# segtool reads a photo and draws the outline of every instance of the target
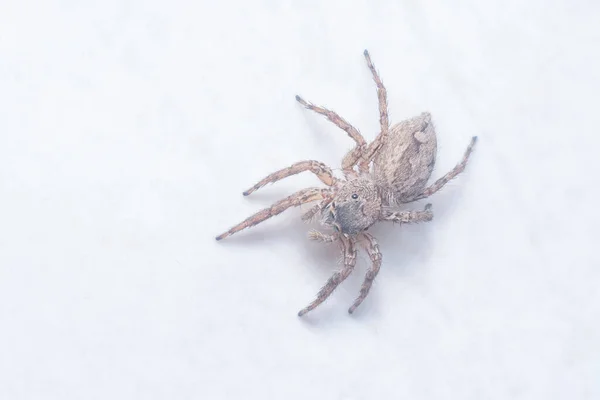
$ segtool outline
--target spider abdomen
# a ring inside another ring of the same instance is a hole
[[[390,203],[406,203],[411,201],[421,193],[426,186],[434,167],[437,150],[437,143],[435,129],[429,113],[426,112],[401,122],[391,127],[387,140],[374,158],[373,170],[379,186]]]

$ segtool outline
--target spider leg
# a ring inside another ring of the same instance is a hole
[[[316,106],[307,102],[299,96],[297,94],[296,100],[306,108],[324,116],[328,118],[330,121],[343,130],[356,142],[358,146],[362,146],[366,145],[366,141],[356,128],[351,125],[345,120],[336,113],[332,111],[322,107]]]
[[[312,207],[302,215],[301,219],[306,222],[310,222],[313,218],[329,205],[333,199],[333,193],[329,193],[328,195],[324,196],[323,200],[317,204]]]
[[[383,83],[371,60],[369,53],[366,49],[364,53],[368,66],[372,74],[377,87],[379,109],[380,113],[380,121],[381,131],[380,135],[385,136],[387,134],[389,127],[388,109],[387,100],[387,92]]]
[[[346,175],[355,175],[353,168],[356,163],[362,155],[367,150],[367,144],[364,138],[357,129],[350,124],[336,113],[323,107],[316,106],[307,102],[299,96],[297,94],[296,100],[306,108],[324,116],[330,121],[343,130],[357,143],[355,149],[351,150],[349,154],[354,154],[349,159],[347,155],[344,159],[345,161],[342,166],[343,170]]]
[[[374,141],[368,145],[367,149],[362,155],[362,159],[359,165],[360,170],[368,170],[368,166],[374,156],[385,141],[388,135],[389,127],[389,123],[387,99],[387,92],[383,83],[371,60],[370,56],[367,50],[365,50],[364,55],[377,87],[378,100],[380,116],[380,125],[381,131]]]
[[[358,297],[348,311],[351,315],[355,311],[358,306],[362,303],[367,296],[371,288],[373,282],[379,272],[382,262],[382,255],[379,249],[378,243],[372,235],[365,232],[363,232],[362,237],[366,239],[367,243],[362,243],[371,260],[372,264],[371,268],[367,272]]]
[[[423,210],[417,211],[399,211],[383,210],[380,220],[401,223],[409,223],[428,222],[433,219],[433,213],[431,210],[431,204],[427,204]]]
[[[331,243],[339,239],[339,235],[333,234],[325,234],[316,230],[311,230],[308,232],[308,236],[310,240],[319,241],[325,243]]]
[[[342,170],[347,180],[358,176],[357,172],[354,170],[354,166],[357,164],[366,148],[357,146],[351,150],[343,157],[342,162]],[[360,172],[367,172],[367,171],[359,168]]]
[[[430,196],[441,189],[451,180],[464,171],[470,156],[472,152],[477,141],[477,137],[475,135],[471,140],[464,154],[462,159],[453,169],[424,190],[421,194],[416,197],[413,201],[425,198]]]
[[[312,207],[302,215],[301,219],[306,222],[310,222],[321,210],[322,208],[321,204],[324,202],[320,202],[322,203],[317,204]]]
[[[355,310],[362,303],[367,296],[372,286],[374,280],[379,272],[382,261],[382,255],[376,240],[370,233],[362,232],[361,235],[367,242],[365,248],[372,262],[372,266],[367,273],[361,289],[360,294],[348,311],[351,315]],[[382,219],[388,221],[405,223],[430,221],[433,217],[431,210],[431,204],[427,204],[423,211],[398,211],[400,212],[384,211],[382,214]]]
[[[298,313],[298,316],[302,316],[317,307],[327,299],[337,287],[337,286],[347,278],[353,270],[356,263],[356,250],[352,241],[352,239],[342,236],[340,237],[344,254],[344,267],[339,271],[334,273],[332,277],[327,282],[319,292],[316,299]]]
[[[291,207],[322,199],[329,194],[329,190],[320,188],[309,188],[297,192],[277,202],[270,207],[262,210],[256,213],[242,222],[216,237],[216,240],[221,240],[248,227],[254,226],[272,217],[281,213]]]
[[[330,168],[322,162],[311,160],[307,161],[302,161],[295,163],[289,167],[280,170],[270,174],[249,189],[243,192],[243,196],[247,196],[269,183],[273,183],[288,177],[305,171],[309,171],[316,175],[326,186],[333,186],[337,184],[338,179],[334,177]]]

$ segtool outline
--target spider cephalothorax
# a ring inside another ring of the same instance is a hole
[[[431,205],[427,204],[423,210],[404,211],[398,210],[401,205],[428,197],[436,192],[465,169],[467,162],[477,139],[473,137],[460,163],[453,169],[431,185],[427,185],[435,163],[437,148],[436,133],[429,113],[424,113],[389,127],[386,90],[371,61],[366,49],[364,54],[378,89],[381,133],[368,145],[359,131],[334,112],[311,104],[296,95],[296,100],[305,107],[327,117],[332,122],[345,131],[356,142],[356,146],[346,154],[342,161],[343,179],[334,177],[330,168],[324,164],[314,160],[298,162],[287,168],[274,172],[243,193],[246,196],[267,184],[304,171],[311,171],[329,188],[310,188],[301,190],[277,202],[270,207],[255,214],[216,238],[220,240],[248,227],[253,226],[294,206],[298,206],[315,201],[320,201],[305,213],[302,218],[308,220],[320,215],[322,225],[332,230],[331,235],[312,230],[308,238],[324,242],[336,242],[340,244],[344,259],[344,267],[334,274],[319,292],[316,299],[297,314],[301,316],[319,306],[352,271],[356,262],[357,245],[363,246],[373,263],[366,275],[360,294],[348,311],[352,313],[365,299],[380,268],[382,259],[377,242],[366,230],[378,221],[409,223],[428,221],[432,219]]]
[[[380,216],[382,203],[379,189],[370,175],[363,175],[341,184],[340,188],[335,192],[334,199],[327,207],[325,211],[325,225],[330,225],[338,232],[350,235],[354,235],[367,229],[377,221]]]

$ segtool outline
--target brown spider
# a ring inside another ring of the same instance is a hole
[[[316,231],[309,232],[309,239],[325,242],[340,242],[344,259],[344,267],[332,276],[319,292],[316,299],[297,314],[301,316],[319,306],[352,271],[356,262],[357,244],[361,245],[369,255],[372,265],[367,273],[359,295],[347,312],[352,313],[361,304],[368,294],[382,263],[382,256],[375,238],[365,231],[377,221],[412,223],[432,220],[431,204],[427,204],[422,211],[398,211],[400,205],[429,197],[464,170],[478,137],[473,137],[460,163],[430,186],[426,187],[435,163],[437,148],[436,132],[429,113],[422,114],[389,127],[386,90],[370,58],[366,49],[364,55],[377,87],[381,131],[372,143],[368,144],[358,130],[333,111],[308,103],[297,95],[296,100],[306,108],[324,116],[347,133],[357,144],[341,161],[345,179],[336,179],[327,165],[317,161],[301,161],[269,175],[243,193],[245,197],[269,183],[306,171],[314,173],[328,188],[309,188],[301,190],[277,202],[270,207],[253,215],[215,238],[220,240],[241,230],[255,225],[292,207],[315,201],[321,201],[303,214],[302,219],[309,220],[320,214],[323,226],[334,228],[333,234],[326,234]]]

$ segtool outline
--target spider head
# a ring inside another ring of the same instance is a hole
[[[331,226],[339,232],[346,234],[353,235],[365,230],[375,223],[379,219],[381,208],[381,199],[377,187],[373,181],[369,176],[362,176],[345,183],[337,192],[333,200],[330,204],[324,211],[324,223]]]

